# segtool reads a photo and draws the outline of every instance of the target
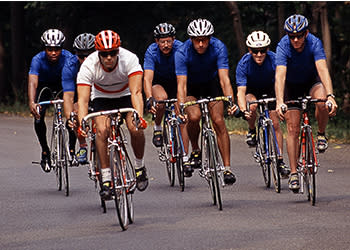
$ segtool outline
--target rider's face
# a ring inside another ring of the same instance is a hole
[[[157,43],[160,50],[164,55],[169,55],[172,49],[174,40],[174,37],[164,37],[166,38],[162,38],[156,39],[156,43]]]
[[[268,49],[267,47],[263,48],[248,48],[249,52],[252,56],[253,59],[259,66],[262,65],[266,57]]]
[[[118,54],[119,50],[117,49],[118,50],[106,51],[108,52],[103,51],[103,52],[101,51],[98,53],[100,60],[101,63],[106,70],[111,71],[114,69],[117,63],[118,59]]]
[[[300,32],[293,34],[288,34],[289,39],[291,43],[291,44],[296,51],[299,52],[303,51],[305,44],[305,39],[308,33],[308,30]]]
[[[210,37],[206,36],[201,36],[203,37],[195,37],[191,38],[191,40],[193,44],[194,49],[196,50],[198,54],[204,54],[206,51],[209,45]]]
[[[50,61],[48,62],[56,63],[59,59],[62,52],[62,48],[60,47],[45,47],[45,51],[47,58]]]

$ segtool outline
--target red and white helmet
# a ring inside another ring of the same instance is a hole
[[[97,51],[109,51],[117,49],[121,44],[121,41],[119,35],[115,32],[111,30],[104,30],[102,31],[96,35],[95,40],[95,47]]]

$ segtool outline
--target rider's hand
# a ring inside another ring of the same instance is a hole
[[[288,109],[287,105],[284,103],[279,103],[281,104],[276,104],[276,111],[281,121],[284,121],[285,117],[284,114],[284,112],[285,114]]]
[[[39,110],[40,112],[41,108],[40,105],[36,103],[32,102],[31,102],[29,106],[31,114],[35,117],[35,119],[39,120],[40,119],[40,115],[38,111]]]
[[[155,106],[156,101],[154,97],[149,97],[146,101],[146,107],[149,112],[153,114],[157,113],[156,112],[156,104]]]
[[[89,128],[87,126],[85,130],[82,129],[82,126],[79,126],[77,130],[78,135],[85,138],[87,137]]]
[[[336,112],[338,107],[335,100],[333,96],[328,96],[327,98],[327,102],[325,104],[328,108],[330,105],[331,109],[329,111],[329,116],[332,117],[336,115]]]
[[[229,106],[227,112],[228,110],[228,114],[232,116],[233,115],[235,115],[236,111],[240,111],[239,110],[238,106],[234,104],[235,105]]]
[[[249,111],[245,110],[244,112],[243,110],[244,115],[244,119],[247,120],[249,120],[252,116],[252,111]]]

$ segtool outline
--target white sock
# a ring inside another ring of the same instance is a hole
[[[101,170],[102,178],[102,182],[111,181],[111,172],[110,168],[104,168],[102,169]]]
[[[159,131],[163,130],[162,129],[162,128],[161,124],[157,125],[158,124],[154,124],[154,130]]]
[[[142,158],[143,159],[139,159],[135,158],[135,169],[139,169],[143,167],[144,165],[144,159]]]
[[[223,167],[225,168],[225,171],[229,171],[232,172],[231,169],[231,168],[232,167],[228,166]]]
[[[183,156],[183,162],[187,162],[188,160],[188,156],[186,155],[187,156]]]

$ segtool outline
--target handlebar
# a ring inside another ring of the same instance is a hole
[[[300,97],[296,100],[290,100],[285,102],[285,104],[301,104],[302,109],[305,110],[307,109],[307,104],[310,103],[325,102],[329,110],[333,109],[332,108],[332,104],[331,102],[327,102],[327,99],[323,99],[315,98],[313,100],[311,96],[307,96],[305,97]],[[285,111],[282,108],[283,113],[284,112],[286,112],[286,108]]]
[[[264,98],[260,99],[252,101],[247,101],[247,111],[250,112],[250,105],[257,104],[267,104],[271,102],[276,102],[276,98]]]
[[[141,125],[141,128],[145,129],[146,127],[147,129],[147,123],[138,113],[135,109],[131,108],[121,108],[119,109],[118,109],[103,111],[94,112],[87,115],[82,119],[82,130],[86,131],[87,121],[91,119],[98,116],[105,115],[121,114],[124,113],[133,112],[134,118],[136,123],[136,127],[138,127],[138,125]]]

